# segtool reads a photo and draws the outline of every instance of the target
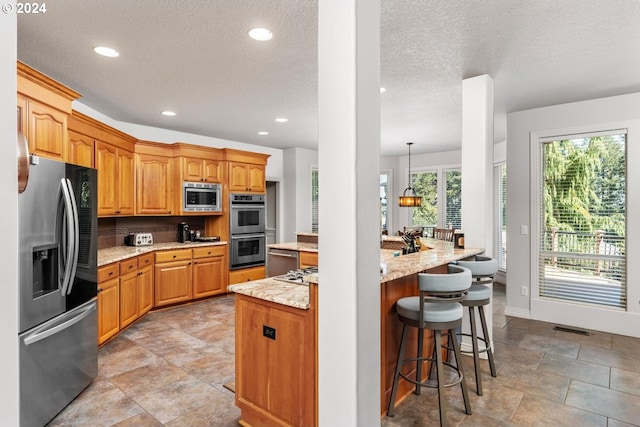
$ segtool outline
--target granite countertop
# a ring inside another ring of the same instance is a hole
[[[308,285],[283,282],[270,278],[266,278],[239,284],[228,285],[227,290],[233,292],[284,305],[300,309],[309,309],[309,289]]]
[[[454,249],[452,243],[425,239],[430,241],[424,243],[431,249],[407,255],[393,256],[400,251],[394,250],[381,249],[380,262],[387,265],[387,273],[381,276],[381,284],[414,274],[461,259],[482,253],[484,249],[476,248]],[[268,278],[239,284],[229,285],[226,290],[301,309],[309,309],[309,299],[308,284],[293,284]],[[283,249],[300,250],[296,247],[301,244],[293,242],[268,246]],[[311,275],[308,281],[315,284],[319,283],[318,275]],[[317,244],[315,249],[317,253]]]
[[[185,249],[206,246],[212,246],[227,245],[227,241],[219,241],[217,242],[191,242],[181,243],[177,242],[157,243],[151,246],[141,246],[137,247],[123,246],[117,246],[98,250],[97,261],[97,265],[98,267],[155,251],[175,249]]]
[[[285,243],[280,243],[270,244],[266,246],[269,248],[278,249],[291,250],[303,252],[313,252],[318,253],[318,243],[296,242],[287,242]]]

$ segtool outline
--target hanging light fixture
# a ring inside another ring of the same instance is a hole
[[[409,148],[409,164],[408,183],[408,187],[404,191],[402,196],[398,197],[398,205],[401,207],[417,207],[421,206],[421,197],[417,195],[415,191],[411,185],[411,146],[414,142],[408,142],[407,144]]]

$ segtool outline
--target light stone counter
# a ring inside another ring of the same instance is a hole
[[[452,243],[433,240],[426,242],[431,249],[407,255],[393,256],[399,251],[381,249],[381,262],[387,265],[387,273],[381,276],[381,284],[447,264],[453,261],[465,258],[482,253],[483,249],[476,248],[454,249]],[[229,285],[226,290],[301,309],[309,309],[309,289],[308,285],[293,284],[268,278],[239,284]],[[295,248],[301,243],[294,242],[268,246],[283,249],[300,250]],[[317,275],[309,276],[309,282],[315,284],[320,283]],[[317,244],[315,249],[317,253]]]
[[[318,243],[296,242],[288,242],[286,243],[279,243],[271,244],[267,245],[268,248],[299,251],[302,252],[313,252],[318,253]]]
[[[98,250],[97,263],[98,267],[130,258],[151,252],[163,250],[178,249],[185,249],[206,246],[228,245],[226,241],[220,241],[218,242],[193,242],[181,243],[177,242],[159,243],[149,246],[132,247],[128,246],[117,246]]]

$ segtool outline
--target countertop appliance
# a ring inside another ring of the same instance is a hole
[[[126,246],[153,246],[153,237],[151,233],[131,233],[124,237]]]
[[[308,278],[311,276],[317,276],[318,272],[318,267],[310,267],[303,269],[294,269],[287,272],[283,274],[273,277],[274,280],[283,281],[283,282],[299,284],[308,284]]]
[[[220,184],[189,182],[184,181],[183,184],[183,211],[188,212],[222,212],[221,188]]]
[[[50,420],[97,377],[97,311],[96,307],[97,285],[97,170],[31,156],[29,160],[29,174],[26,187],[18,198],[19,220],[19,296],[20,426],[43,426]]]
[[[177,234],[178,242],[183,243],[190,241],[190,230],[189,225],[185,222],[183,221],[177,225]]]
[[[266,251],[265,195],[261,194],[230,194],[230,269],[235,269],[265,265]]]
[[[267,255],[267,277],[279,276],[291,271],[298,269],[298,262],[299,252],[295,250],[268,248]]]

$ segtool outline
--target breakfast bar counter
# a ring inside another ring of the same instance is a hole
[[[277,426],[286,425],[317,426],[317,318],[319,277],[317,273],[305,277],[305,284],[294,284],[271,278],[227,286],[228,290],[236,293],[236,404],[242,411],[241,424],[248,426]],[[431,249],[398,257],[398,251],[381,249],[380,263],[387,272],[380,277],[381,363],[381,411],[386,408],[390,394],[401,334],[401,325],[395,313],[395,302],[403,297],[417,294],[417,274],[421,272],[446,272],[446,265],[453,261],[468,258],[484,251],[477,248],[454,249],[452,244],[438,241],[431,241],[426,244]],[[400,383],[396,401],[401,401],[413,390],[408,384]],[[431,340],[425,339],[424,355],[434,348]],[[417,344],[417,332],[410,337]]]

